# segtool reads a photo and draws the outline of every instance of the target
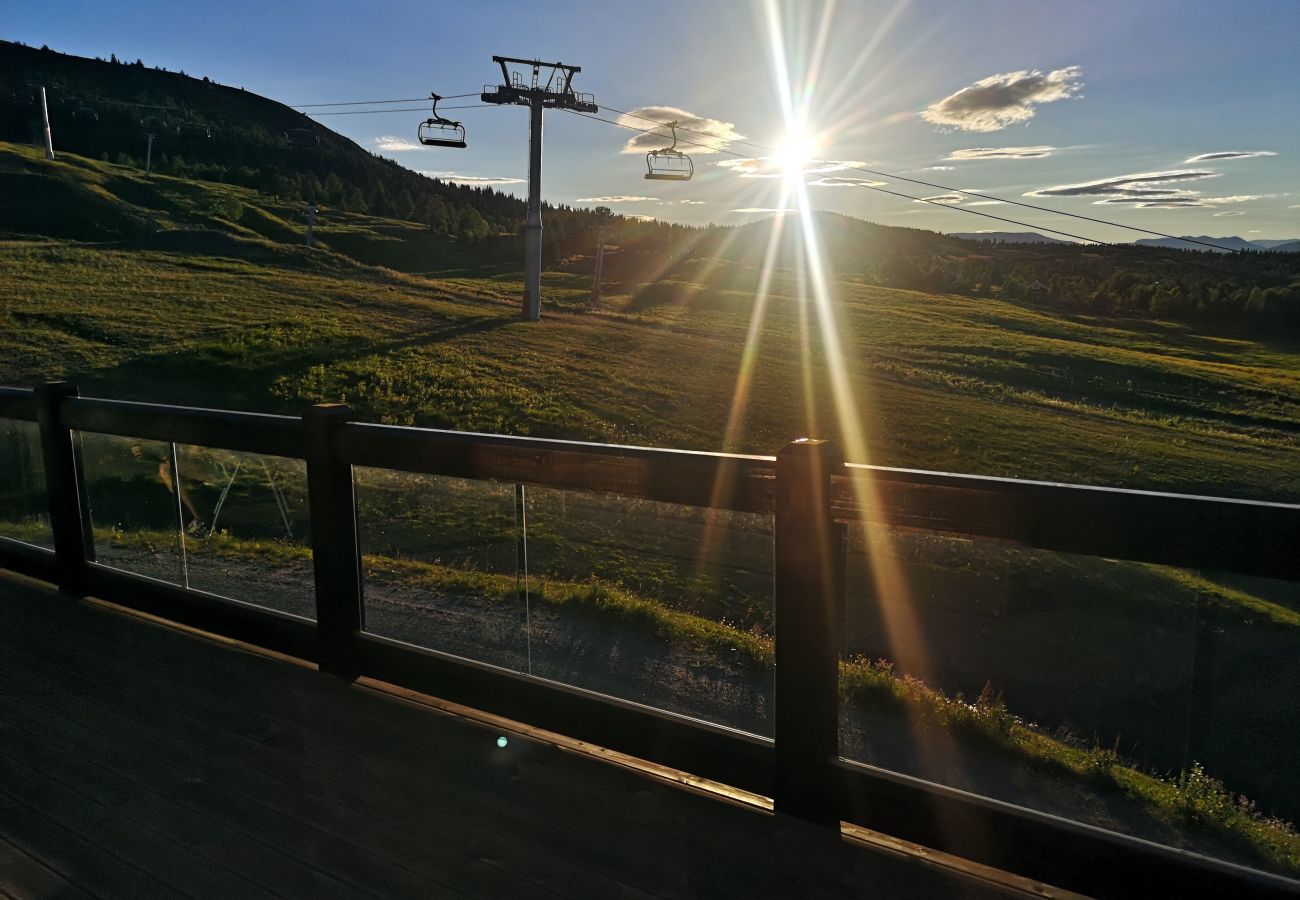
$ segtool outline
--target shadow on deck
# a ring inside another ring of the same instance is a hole
[[[894,841],[831,832],[771,813],[743,800],[673,783],[673,775],[517,725],[507,726],[367,683],[347,684],[301,662],[173,628],[95,601],[76,601],[37,582],[0,574],[0,895],[16,897],[432,897],[841,897],[1027,897],[1034,885],[1016,879],[994,884],[990,871],[939,864]]]

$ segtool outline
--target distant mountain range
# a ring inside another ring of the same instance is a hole
[[[1300,238],[1249,240],[1239,237],[1184,236],[1183,238],[1148,238],[1134,241],[1132,245],[1213,252],[1227,252],[1244,250],[1278,252],[1300,252]],[[989,242],[1061,244],[1072,243],[1032,232],[995,232],[951,233],[951,237]],[[1215,248],[1204,245],[1213,244]]]

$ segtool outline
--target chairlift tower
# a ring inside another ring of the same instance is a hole
[[[571,83],[581,67],[531,60],[494,56],[492,60],[500,66],[503,78],[503,84],[485,86],[480,99],[486,103],[527,106],[530,111],[529,172],[529,193],[525,240],[525,284],[521,316],[530,322],[540,319],[540,289],[542,232],[541,209],[542,120],[544,109],[563,109],[586,113],[597,113],[599,109],[592,95],[575,93]],[[520,69],[511,72],[510,65],[531,69],[531,77],[527,79]],[[549,71],[543,82],[543,70]]]

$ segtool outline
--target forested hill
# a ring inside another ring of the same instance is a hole
[[[435,234],[472,240],[519,231],[525,212],[523,201],[488,187],[469,187],[431,179],[378,156],[285,105],[246,90],[133,62],[84,58],[0,40],[0,140],[22,143],[41,142],[39,88],[45,85],[57,148],[87,157],[143,167],[147,133],[154,133],[153,166],[160,173],[246,186],[280,198],[427,224]],[[591,218],[595,213],[565,209],[557,217]]]

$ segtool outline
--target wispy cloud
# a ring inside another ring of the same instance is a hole
[[[1000,130],[1010,125],[1025,122],[1034,117],[1037,105],[1077,96],[1082,87],[1082,69],[1076,65],[1044,73],[1037,70],[1024,70],[990,76],[974,83],[928,106],[920,113],[923,119],[938,126],[973,132],[988,132]]]
[[[1156,172],[1136,173],[1074,184],[1051,186],[1027,192],[1025,197],[1099,197],[1094,202],[1100,205],[1130,204],[1137,208],[1174,208],[1205,205],[1199,191],[1170,187],[1170,185],[1217,177],[1221,173],[1202,169],[1182,169]]]
[[[824,176],[806,183],[810,186],[839,187],[861,187],[865,188],[882,187],[888,184],[888,182],[839,176]]]
[[[416,150],[420,149],[420,145],[413,143],[406,139],[396,136],[386,135],[372,139],[374,146],[380,150],[390,152],[402,152]]]
[[[716,165],[743,177],[752,178],[780,178],[786,175],[787,168],[785,160],[778,157],[757,157],[755,158],[735,158],[717,161]],[[808,160],[802,169],[804,175],[824,175],[866,166],[865,162],[853,160]]]
[[[1267,194],[1265,195],[1237,195],[1217,197],[1208,197],[1202,198],[1202,202],[1208,205],[1216,205],[1248,202],[1263,199],[1273,198],[1280,195],[1274,194]]]
[[[936,165],[934,166],[927,167],[927,170],[934,171],[950,171],[955,169],[955,166]]]
[[[1213,217],[1232,217],[1245,215],[1245,212],[1241,211],[1226,211],[1213,214]]]
[[[955,205],[960,204],[964,199],[961,195],[955,194],[943,194],[918,199],[917,202],[925,202],[938,204]]]
[[[1201,154],[1187,159],[1184,163],[1195,163],[1212,161],[1259,157],[1277,156],[1277,153],[1270,151],[1220,151]]]
[[[706,201],[687,199],[672,201],[663,201],[663,205],[706,205]]]
[[[736,132],[734,124],[702,116],[672,106],[642,106],[619,116],[618,123],[631,128],[650,129],[647,133],[635,134],[622,148],[621,153],[643,153],[668,147],[673,139],[668,127],[656,127],[655,122],[666,123],[676,121],[678,125],[679,149],[694,155],[714,153],[727,148],[732,141],[744,139],[744,135]]]
[[[524,183],[524,179],[515,177],[464,175],[448,171],[421,171],[420,174],[449,183],[480,187],[516,184]]]
[[[1004,205],[1006,201],[1000,200],[981,200],[969,203],[970,206]]]
[[[1029,146],[1027,147],[977,148],[953,150],[945,159],[955,161],[993,159],[1026,159],[1049,157],[1057,148],[1049,146]]]
[[[576,202],[587,202],[607,204],[612,203],[625,203],[655,201],[657,198],[643,196],[629,195],[615,195],[613,196],[603,196],[582,198],[578,198]]]

